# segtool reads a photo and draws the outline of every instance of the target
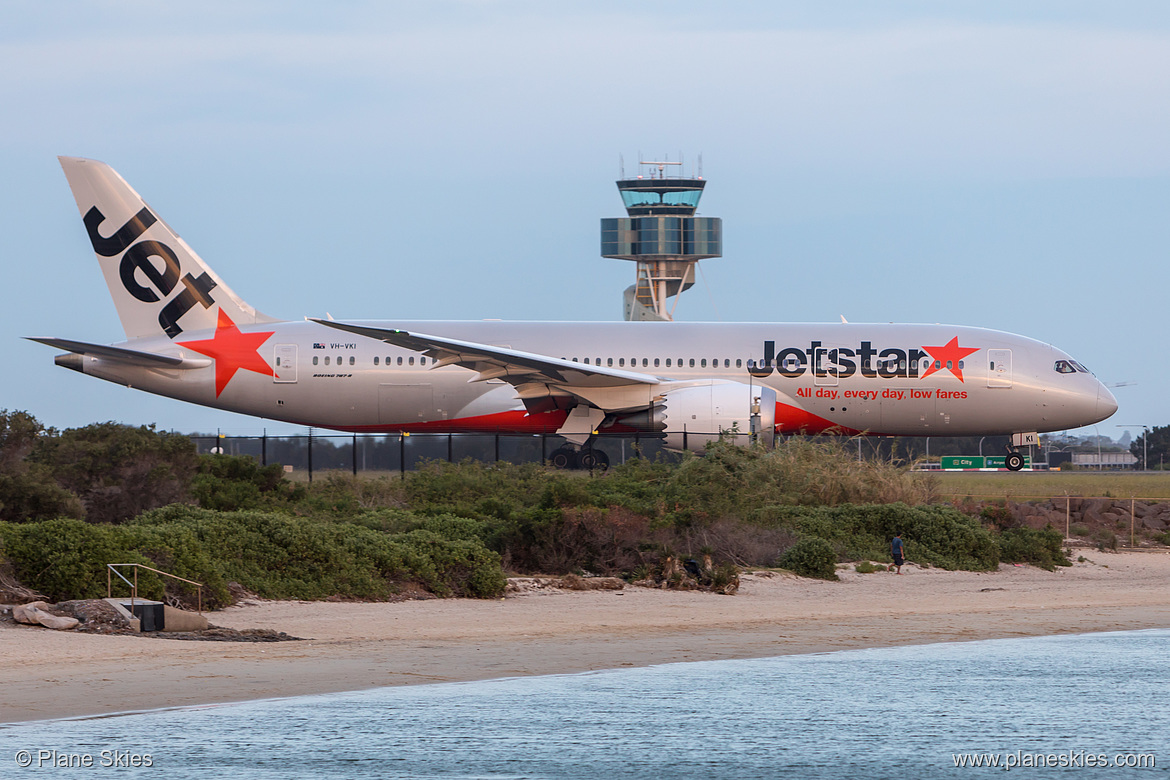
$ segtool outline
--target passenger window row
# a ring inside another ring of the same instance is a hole
[[[721,359],[691,358],[690,359],[678,358],[676,362],[673,358],[662,359],[658,358],[630,358],[627,365],[632,368],[664,367],[669,368],[674,367],[681,368],[685,367],[716,368],[721,367]],[[627,366],[626,358],[605,358],[604,366],[623,368]],[[571,361],[591,365],[603,366],[603,359],[599,357],[593,358],[584,358],[572,357]],[[733,360],[729,359],[722,359],[722,368],[731,368]],[[743,363],[742,359],[735,359],[734,368],[743,368]],[[570,358],[560,358],[564,360]]]
[[[393,365],[402,366],[414,366],[416,362],[416,358],[412,356],[405,358],[401,357],[396,357],[396,363],[392,363],[392,359],[389,355],[384,358],[386,368]],[[427,361],[426,356],[417,358],[419,366],[427,366]],[[341,356],[337,356],[335,365],[340,366],[345,365],[345,359]],[[355,356],[348,356],[348,366],[353,366],[357,363]],[[382,359],[378,355],[373,358],[373,365],[380,366]],[[322,363],[326,366],[331,365],[331,356],[325,356]],[[316,366],[319,365],[320,357],[315,355],[312,359],[312,365]]]

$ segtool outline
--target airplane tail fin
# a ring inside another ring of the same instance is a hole
[[[153,212],[131,186],[106,163],[81,158],[59,157],[128,339],[167,334],[172,339],[184,332],[216,328],[220,310],[238,325],[277,321],[255,310],[232,292],[175,231]]]

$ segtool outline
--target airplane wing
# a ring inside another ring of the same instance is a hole
[[[153,368],[199,368],[209,366],[211,361],[205,358],[186,358],[106,345],[102,345],[49,337],[25,337],[30,340],[73,353],[114,360],[129,364]]]
[[[437,360],[433,368],[458,365],[476,372],[469,382],[499,379],[516,386],[519,397],[532,412],[542,398],[571,396],[605,412],[644,408],[652,403],[663,380],[649,374],[580,363],[506,348],[407,331],[310,318],[315,323],[427,354]]]
[[[559,385],[584,385],[598,387],[638,384],[657,385],[661,381],[656,377],[644,373],[591,365],[499,347],[400,330],[386,329],[312,318],[311,321],[341,330],[379,340],[414,351],[423,352],[437,360],[436,367],[455,364],[476,371],[480,374],[468,381],[474,382],[497,378],[506,380],[541,381]]]

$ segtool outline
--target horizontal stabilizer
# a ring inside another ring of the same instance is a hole
[[[129,364],[155,368],[185,369],[206,367],[211,364],[211,360],[203,357],[181,357],[106,345],[101,345],[50,337],[26,337],[30,340],[73,353],[123,362]]]

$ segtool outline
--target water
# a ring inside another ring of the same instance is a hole
[[[1170,630],[1156,630],[917,646],[750,660],[677,664],[611,672],[406,687],[97,718],[0,726],[0,777],[75,776],[116,772],[118,777],[229,778],[691,778],[735,777],[868,778],[932,778],[1005,774],[1003,769],[956,767],[954,754],[993,754],[1019,764],[1040,753],[1071,768],[1014,768],[1013,777],[1152,777],[1170,775]],[[59,763],[88,755],[95,766],[66,768],[35,765],[39,751],[57,751]],[[1098,756],[1111,763],[1121,753],[1123,761],[1156,761],[1156,768],[1092,767]],[[134,755],[150,755],[150,767],[102,765],[132,763]],[[19,750],[29,750],[35,766],[21,770]]]

